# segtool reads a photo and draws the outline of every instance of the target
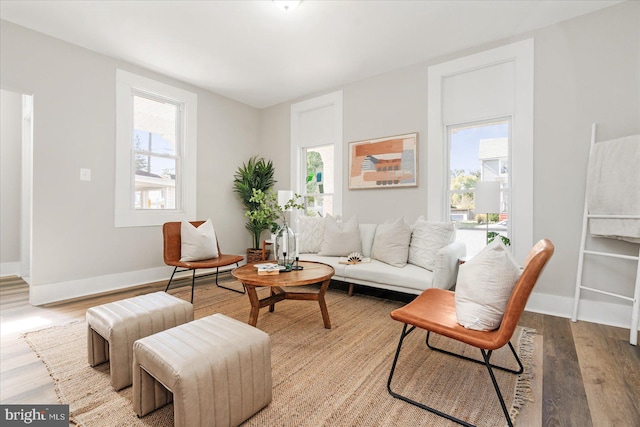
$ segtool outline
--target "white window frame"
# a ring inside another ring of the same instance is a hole
[[[196,215],[197,137],[197,94],[119,69],[116,72],[116,112],[115,227],[157,226],[170,221],[192,220]],[[175,189],[181,194],[176,201],[181,204],[174,209],[135,209],[133,201],[135,194],[134,169],[132,140],[133,130],[133,95],[148,94],[151,98],[164,99],[179,105],[182,114],[179,140],[183,144],[178,150],[181,154],[181,164],[176,165],[176,171],[182,175],[175,180],[180,187]]]
[[[344,149],[342,132],[343,128],[343,91],[338,91],[291,105],[291,160],[290,183],[292,190],[301,195],[306,183],[305,179],[306,169],[306,159],[302,155],[303,149],[333,144],[334,148],[334,171],[333,216],[342,215],[343,181],[343,153]],[[329,140],[303,141],[301,134],[301,118],[305,113],[328,106],[332,107],[333,115],[333,126],[334,132]]]
[[[427,189],[428,199],[427,214],[429,219],[439,221],[446,220],[449,190],[447,186],[449,170],[447,133],[446,128],[449,123],[443,123],[443,81],[448,77],[481,69],[505,62],[513,62],[514,72],[514,88],[513,110],[502,114],[512,116],[511,129],[512,146],[510,155],[511,175],[511,208],[509,226],[509,233],[515,258],[522,263],[533,244],[533,119],[534,43],[533,38],[522,41],[429,67],[428,74],[428,104]],[[478,117],[470,117],[464,121],[477,121],[494,118],[482,116],[483,112],[478,112]]]
[[[458,123],[454,124],[449,124],[445,127],[447,143],[446,161],[447,163],[447,179],[446,184],[448,193],[445,205],[445,221],[449,221],[451,216],[451,211],[450,202],[452,194],[459,194],[470,193],[475,194],[475,189],[459,190],[450,190],[451,183],[450,164],[451,160],[450,156],[451,150],[451,136],[450,132],[451,128],[458,128],[468,126],[481,126],[498,121],[503,121],[508,123],[509,134],[508,137],[508,151],[509,159],[506,163],[510,170],[511,146],[511,139],[512,119],[509,115],[505,117],[499,117],[486,121]],[[512,210],[511,201],[511,176],[507,174],[499,174],[497,175],[500,177],[508,176],[507,187],[500,187],[501,203],[505,204],[505,211],[510,215]],[[501,166],[505,164],[504,160],[498,159],[498,167],[500,172]],[[484,178],[481,171],[480,182]],[[507,202],[503,202],[506,198]]]

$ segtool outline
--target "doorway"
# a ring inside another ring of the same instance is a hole
[[[1,133],[0,144],[2,153],[1,158],[2,164],[0,169],[1,179],[0,204],[2,211],[0,215],[0,231],[3,236],[0,251],[0,276],[20,276],[25,282],[30,283],[31,271],[32,182],[33,122],[33,96],[9,90],[0,90],[1,113],[0,124]]]

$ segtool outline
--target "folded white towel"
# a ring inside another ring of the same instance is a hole
[[[590,214],[614,215],[631,215],[640,216],[640,134],[608,141],[595,143],[589,162],[587,181],[587,206]],[[589,228],[593,236],[619,239],[635,243],[640,243],[640,219],[595,219],[590,219]]]

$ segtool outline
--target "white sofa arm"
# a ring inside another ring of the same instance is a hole
[[[433,271],[434,275],[432,286],[433,288],[450,289],[454,286],[456,282],[460,258],[466,257],[466,245],[460,241],[456,241],[441,249],[436,253],[435,262],[435,266]]]

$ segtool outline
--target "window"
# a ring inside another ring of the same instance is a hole
[[[294,191],[303,196],[306,209],[306,213],[310,215],[316,213],[322,216],[329,214],[334,216],[342,214],[342,197],[341,193],[342,169],[342,92],[340,91],[291,105],[291,162],[292,166],[291,175],[292,179],[291,186]]]
[[[509,196],[510,183],[508,172],[510,146],[509,119],[449,126],[447,128],[449,147],[449,220],[458,222],[457,239],[463,241],[467,247],[467,255],[472,256],[479,252],[486,243],[486,234],[487,230],[509,237],[508,222],[510,209]],[[490,213],[476,211],[474,186],[481,181],[500,181],[500,212]]]
[[[303,148],[303,153],[302,158],[306,160],[306,167],[305,184],[303,193],[304,203],[307,209],[307,214],[314,212],[324,217],[325,213],[335,215],[333,208],[334,192],[334,147],[332,143],[331,145],[309,148]]]
[[[534,45],[533,38],[449,61],[430,67],[428,71],[428,130],[427,159],[427,216],[430,220],[441,221],[450,218],[450,194],[449,131],[460,124],[480,125],[495,122],[497,118],[506,118],[508,122],[508,138],[509,155],[508,160],[487,156],[482,172],[488,174],[497,174],[500,179],[507,178],[509,183],[503,192],[508,209],[507,230],[511,244],[511,248],[518,262],[524,262],[528,252],[533,245],[533,91]],[[455,212],[458,217],[465,215]]]
[[[159,225],[165,222],[191,219],[195,216],[196,138],[197,95],[183,90],[123,71],[118,69],[116,92],[117,123],[116,138],[116,190],[115,221],[116,227]]]
[[[176,166],[182,162],[178,150],[181,145],[178,131],[180,106],[174,103],[150,99],[142,95],[134,95],[133,132],[134,181],[135,193],[134,209],[160,209],[175,210],[178,205],[176,198],[176,183],[177,173]]]

